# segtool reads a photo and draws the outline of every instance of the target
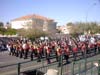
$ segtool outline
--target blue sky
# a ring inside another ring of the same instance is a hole
[[[86,18],[87,16],[87,21],[91,22],[92,21],[100,22],[100,2],[99,2],[100,0],[0,0],[0,21],[5,22],[5,23],[10,21],[11,20],[25,15],[32,14],[38,14],[53,19],[58,22],[58,25],[63,25],[69,22],[86,22]],[[93,4],[96,3],[96,5]]]

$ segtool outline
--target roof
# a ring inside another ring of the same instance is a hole
[[[30,19],[34,18],[44,20],[51,21],[49,20],[53,21],[53,19],[49,19],[49,18],[38,15],[34,14],[32,14],[30,15],[22,16],[22,17],[11,20],[13,21],[17,21]]]

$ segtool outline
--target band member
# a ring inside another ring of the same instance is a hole
[[[37,51],[37,58],[38,58],[37,62],[41,62],[41,49],[39,45],[38,44]]]
[[[23,49],[21,41],[19,44],[19,57],[22,58],[24,54],[24,50]]]
[[[98,51],[99,55],[100,53],[100,39],[97,43]]]
[[[76,60],[78,49],[79,48],[75,45],[74,44],[72,51],[73,49],[73,54],[74,60]]]
[[[9,50],[9,55],[11,55],[11,47],[9,42],[7,45],[8,52]]]
[[[86,47],[85,43],[82,43],[81,50],[83,58],[84,56],[85,58],[86,52]]]
[[[50,54],[51,50],[49,46],[46,46],[46,50],[45,48],[46,52],[46,56],[47,62],[49,65],[51,63],[50,58]]]
[[[14,54],[13,51],[14,53],[13,48],[13,42],[12,41],[9,43],[10,49],[9,55],[13,55]]]
[[[61,58],[62,52],[60,47],[58,46],[57,50],[58,62],[58,67],[62,66],[61,65]]]
[[[28,57],[29,47],[29,45],[26,40],[24,44],[23,43],[24,55],[24,59],[27,59]]]
[[[37,44],[34,43],[34,53],[36,58],[38,54],[37,51],[38,47]]]
[[[19,41],[17,41],[16,46],[16,57],[20,56],[19,55],[19,48],[20,50],[19,45]]]
[[[65,46],[64,49],[64,57],[66,61],[66,63],[69,63],[68,59],[69,59],[70,52],[68,46]]]
[[[94,48],[94,52],[96,55],[97,51],[97,41],[95,41]]]
[[[55,42],[53,42],[55,41],[51,42],[52,53],[56,52],[55,51]]]
[[[88,51],[87,49],[88,56],[90,56],[93,48],[93,43],[92,45],[89,41],[88,46]]]
[[[15,55],[16,54],[15,50],[16,52],[16,45],[15,41],[13,41],[12,46],[12,55]]]
[[[35,48],[34,50],[34,45],[30,45],[30,49],[31,53],[30,56],[32,61],[33,60],[33,56],[34,52]]]
[[[57,63],[58,61],[58,53],[57,55],[58,44],[56,42],[55,45],[54,51],[56,58]]]

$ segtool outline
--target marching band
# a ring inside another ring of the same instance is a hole
[[[7,45],[7,47],[9,51],[9,55],[15,56],[20,58],[24,58],[25,59],[30,58],[30,60],[34,60],[32,59],[37,58],[37,62],[41,62],[41,60],[44,56],[46,59],[48,64],[50,64],[52,62],[50,56],[51,58],[54,54],[55,55],[56,61],[59,62],[58,66],[61,66],[61,56],[62,54],[64,58],[62,59],[66,60],[66,64],[67,62],[68,64],[71,53],[73,56],[73,60],[76,61],[78,56],[79,51],[80,52],[82,57],[84,58],[84,56],[90,56],[94,54],[94,55],[98,53],[100,53],[100,40],[98,38],[92,37],[91,38],[85,39],[84,38],[84,42],[82,38],[77,39],[79,40],[75,39],[71,39],[73,38],[66,39],[66,38],[46,41],[40,41],[36,42],[38,41],[34,42],[36,41],[33,42],[29,40],[19,40],[9,41]]]

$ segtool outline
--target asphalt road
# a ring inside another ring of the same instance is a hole
[[[18,63],[19,62],[28,61],[30,59],[24,59],[26,60],[22,59],[21,59],[17,57],[9,55],[8,51],[3,51],[5,52],[0,52],[0,66],[6,65],[9,64]]]
[[[6,67],[3,68],[2,66],[13,64],[24,62],[30,61],[30,58],[26,59],[21,58],[21,60],[19,57],[8,55],[10,54],[6,51],[4,52],[0,52],[0,75],[13,75],[17,75],[17,68],[19,66],[15,65]],[[38,67],[42,67],[43,65],[47,65],[46,61],[40,62],[34,61],[32,61],[27,63],[21,64],[21,71],[29,70],[34,69]],[[53,58],[52,63],[54,60]],[[2,67],[2,68],[1,69],[1,67]],[[16,74],[15,74],[15,73],[16,73]]]

